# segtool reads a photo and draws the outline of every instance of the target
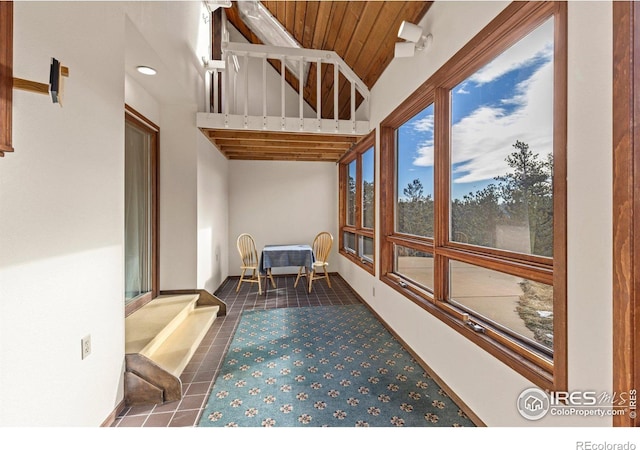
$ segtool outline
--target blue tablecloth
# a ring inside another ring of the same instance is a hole
[[[315,258],[311,246],[306,244],[295,245],[269,245],[264,247],[261,254],[259,268],[261,273],[266,273],[267,269],[278,267],[306,267],[310,272]]]

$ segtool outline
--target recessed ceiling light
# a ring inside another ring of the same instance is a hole
[[[156,70],[150,67],[146,66],[138,66],[137,68],[138,72],[139,72],[146,75],[154,75],[158,72]]]

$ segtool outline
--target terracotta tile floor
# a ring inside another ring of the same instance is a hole
[[[238,278],[229,278],[215,294],[227,304],[227,316],[218,317],[205,337],[181,376],[184,394],[182,400],[158,405],[142,406],[125,408],[115,421],[112,427],[191,427],[197,424],[232,338],[241,314],[245,310],[335,305],[361,303],[344,279],[336,275],[331,277],[332,286],[330,290],[324,280],[314,282],[312,293],[307,293],[303,281],[294,289],[295,276],[287,276],[275,277],[276,283],[275,289],[270,286],[265,295],[259,295],[256,284],[243,283],[239,293],[235,292]]]

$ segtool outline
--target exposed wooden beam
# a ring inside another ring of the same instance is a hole
[[[363,136],[324,134],[307,134],[220,129],[203,129],[204,133],[226,158],[233,160],[264,160],[338,162],[342,156],[352,148],[354,144],[361,140]]]
[[[317,162],[329,162],[336,163],[339,158],[324,156],[326,155],[290,154],[272,154],[268,153],[252,154],[241,153],[237,154],[226,155],[228,159],[233,160],[271,161],[294,161]]]
[[[342,141],[349,142],[356,142],[362,137],[351,135],[336,135],[285,133],[246,131],[209,129],[207,131],[209,138],[221,139],[235,139],[240,138],[244,140],[277,140],[299,142],[309,142],[307,143],[317,142],[321,143],[328,142],[338,142]]]
[[[261,148],[268,149],[281,147],[285,147],[291,149],[316,150],[320,150],[332,152],[338,152],[347,150],[351,147],[351,143],[328,142],[324,143],[314,143],[283,141],[278,140],[262,141],[219,139],[215,139],[216,145],[221,148],[229,148],[233,147],[238,148]]]
[[[276,153],[280,152],[283,153],[320,153],[328,155],[341,155],[350,149],[348,148],[327,149],[321,148],[311,148],[307,149],[300,147],[293,147],[276,142],[272,142],[269,146],[252,146],[228,145],[218,146],[219,149],[226,153],[233,152],[253,152]]]

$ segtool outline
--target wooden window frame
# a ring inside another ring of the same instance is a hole
[[[613,146],[613,354],[613,392],[630,393],[640,388],[640,346],[637,341],[640,328],[640,202],[640,129],[637,125],[640,114],[640,105],[637,100],[640,89],[640,34],[637,30],[640,23],[640,6],[635,2],[613,2]],[[640,425],[640,417],[635,413],[613,416],[613,425],[620,427],[636,427]]]
[[[362,139],[348,152],[339,160],[339,234],[338,239],[339,253],[355,264],[361,267],[372,275],[375,275],[375,228],[365,228],[362,224],[362,201],[363,197],[362,188],[362,155],[371,149],[374,153],[374,161],[375,159],[375,130]],[[348,202],[346,200],[348,192],[348,172],[349,164],[357,160],[356,169],[356,201],[355,226],[347,225],[347,206]],[[374,250],[373,261],[369,261],[359,256],[359,237],[374,239]],[[345,250],[344,233],[353,233],[356,237],[356,246],[355,253]],[[373,216],[375,219],[375,197],[374,200],[374,207]],[[374,187],[375,185],[375,169],[374,171]]]
[[[567,51],[567,7],[565,2],[513,2],[456,54],[427,80],[380,124],[380,177],[382,181],[380,188],[380,279],[384,282],[543,389],[566,391],[567,383],[566,281],[566,179]],[[554,17],[554,122],[553,126],[554,164],[553,194],[554,198],[554,240],[553,259],[475,246],[449,241],[450,185],[450,114],[449,91],[551,17]],[[553,361],[532,348],[489,325],[485,327],[485,333],[476,333],[467,324],[468,319],[476,320],[471,314],[448,302],[448,263],[454,260],[552,285],[554,289],[554,332]],[[435,105],[434,222],[434,238],[425,238],[395,232],[396,176],[396,129],[431,104]],[[432,293],[394,273],[393,244],[405,246],[434,254],[434,282]]]
[[[152,288],[150,292],[140,295],[125,306],[125,318],[151,301],[159,295],[159,195],[159,140],[160,130],[158,126],[144,116],[128,105],[125,105],[125,122],[151,134],[151,161],[152,169],[151,173],[152,195],[151,204],[152,208],[151,217],[152,223],[151,227],[152,237],[151,275],[152,281]]]
[[[13,1],[0,1],[0,157],[2,157],[8,152],[13,152],[12,139],[12,102],[13,80]]]

